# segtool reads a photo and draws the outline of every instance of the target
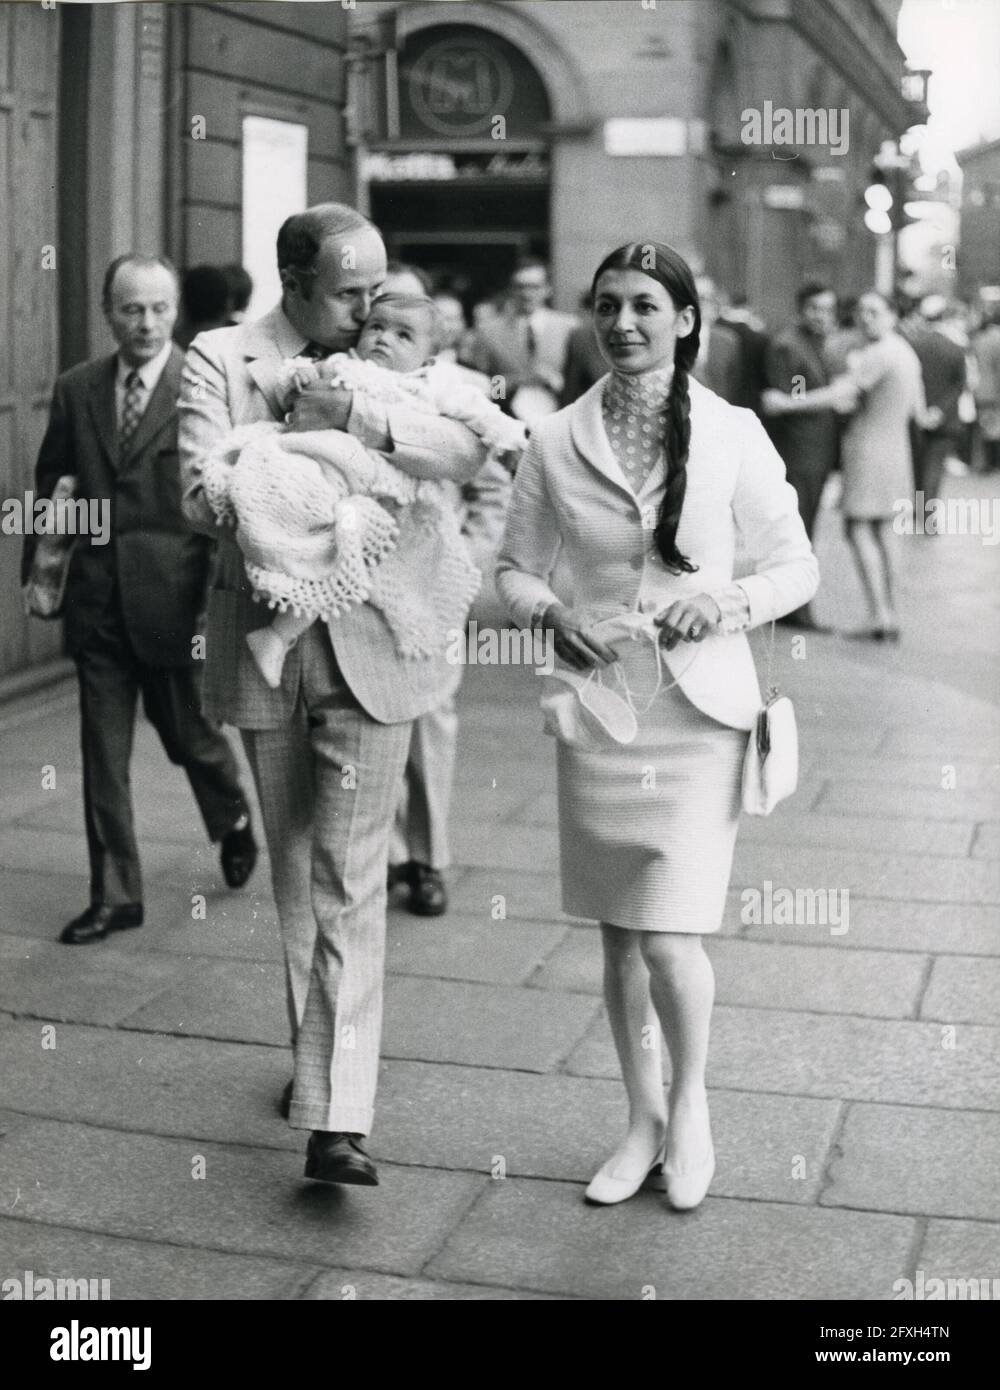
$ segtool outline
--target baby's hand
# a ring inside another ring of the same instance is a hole
[[[297,360],[290,375],[289,384],[289,393],[301,393],[310,385],[317,383],[321,380],[320,372],[315,362],[305,359]]]

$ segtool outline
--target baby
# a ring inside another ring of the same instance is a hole
[[[449,631],[462,625],[481,579],[462,538],[453,500],[440,480],[415,478],[349,434],[333,429],[291,434],[286,427],[267,422],[232,431],[205,463],[205,493],[219,520],[233,519],[254,595],[280,611],[272,623],[246,636],[256,664],[268,686],[279,686],[285,657],[301,633],[319,618],[331,618],[366,600],[381,610],[404,658],[424,657],[444,649]],[[476,388],[468,386],[447,365],[432,362],[438,331],[433,301],[422,297],[392,294],[376,300],[353,354],[336,354],[320,362],[291,358],[283,371],[286,409],[304,387],[321,381],[462,422],[497,454],[516,457],[525,442],[524,426],[506,416]],[[412,583],[413,564],[426,575],[426,585]],[[401,526],[405,528],[406,555],[396,549]]]

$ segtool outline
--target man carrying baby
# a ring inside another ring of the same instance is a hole
[[[413,719],[440,704],[452,674],[443,652],[420,660],[404,660],[383,615],[368,602],[307,629],[287,655],[278,689],[269,688],[252,657],[246,634],[272,621],[267,605],[256,603],[231,528],[220,527],[204,493],[201,467],[220,439],[235,426],[285,418],[286,362],[297,356],[323,357],[353,348],[386,273],[385,247],[375,227],[343,204],[323,204],[287,219],[277,236],[282,302],[257,322],[209,332],[194,339],[185,365],[180,404],[180,446],[184,513],[194,528],[221,539],[208,611],[204,695],[206,715],[240,728],[261,804],[287,964],[288,1000],[296,1069],[287,1112],[292,1126],[310,1131],[305,1175],[329,1182],[377,1183],[377,1172],[362,1143],[372,1124],[381,1026],[388,843]],[[401,404],[386,404],[320,380],[297,396],[289,421],[294,431],[343,429],[405,471],[466,481],[481,468],[486,448],[464,424]],[[408,531],[401,525],[397,545],[405,558]],[[416,563],[409,583],[427,583]]]
[[[336,618],[357,602],[370,602],[384,614],[404,658],[425,658],[440,650],[464,623],[481,579],[461,532],[449,481],[442,478],[439,460],[411,461],[406,472],[349,433],[326,429],[302,433],[270,421],[236,427],[201,464],[205,496],[219,521],[235,521],[249,579],[258,597],[278,612],[273,622],[246,635],[258,667],[269,687],[279,688],[286,654],[314,620]],[[378,296],[352,353],[336,353],[318,362],[299,357],[286,364],[288,405],[309,384],[326,381],[332,390],[343,386],[371,401],[416,406],[468,425],[497,459],[516,459],[525,443],[525,429],[447,366],[436,368],[437,312],[429,297],[392,293]],[[415,588],[412,583],[415,564],[426,582]],[[397,546],[400,523],[405,527],[407,546]],[[422,563],[416,555],[421,546],[427,552]]]

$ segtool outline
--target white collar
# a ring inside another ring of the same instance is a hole
[[[151,394],[157,384],[170,356],[173,344],[169,339],[157,355],[136,369],[146,391]],[[118,353],[117,362],[117,383],[124,388],[128,376],[133,369],[123,359]]]

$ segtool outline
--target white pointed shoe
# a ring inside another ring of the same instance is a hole
[[[702,1202],[708,1191],[715,1171],[715,1159],[714,1148],[710,1145],[709,1156],[703,1163],[681,1174],[672,1172],[667,1161],[663,1169],[668,1202],[674,1210],[685,1211],[694,1209]]]
[[[640,1173],[638,1177],[617,1177],[614,1172],[614,1159],[609,1160],[598,1172],[587,1187],[584,1196],[588,1203],[602,1205],[614,1205],[629,1199],[641,1189],[665,1191],[663,1172],[664,1148],[661,1148],[647,1172]]]

